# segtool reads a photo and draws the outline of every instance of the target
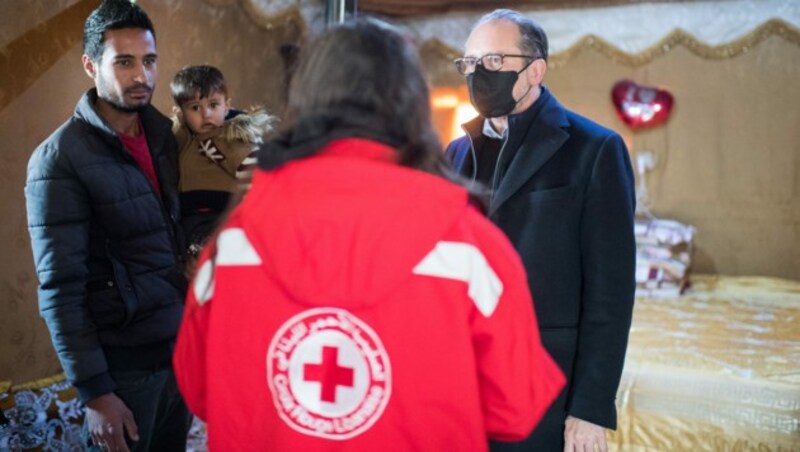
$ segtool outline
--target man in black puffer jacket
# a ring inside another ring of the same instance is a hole
[[[169,120],[149,104],[157,75],[155,37],[152,24],[142,9],[127,0],[107,0],[90,15],[85,24],[83,66],[96,85],[81,98],[72,117],[37,148],[30,160],[25,191],[30,235],[39,283],[39,307],[64,370],[87,406],[84,438],[96,448],[115,450],[184,450],[190,416],[176,389],[170,363],[174,341],[182,315],[186,283],[181,268],[178,199],[177,151]]]

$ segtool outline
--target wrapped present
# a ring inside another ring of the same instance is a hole
[[[689,285],[689,272],[691,265],[693,242],[695,231],[694,227],[671,220],[659,219],[649,215],[637,217],[635,223],[635,234],[637,249],[636,276],[636,295],[652,297],[671,297],[680,295]]]

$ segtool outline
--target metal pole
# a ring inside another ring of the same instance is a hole
[[[326,0],[326,25],[329,27],[338,23],[342,23],[350,17],[355,17],[357,14],[357,0]]]

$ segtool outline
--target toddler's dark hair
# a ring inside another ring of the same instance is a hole
[[[223,94],[227,97],[227,89],[224,77],[221,71],[215,67],[208,65],[197,65],[183,67],[175,76],[170,84],[171,94],[176,105],[180,107],[185,102],[194,99],[198,92],[201,99],[210,96],[212,93],[219,92]]]

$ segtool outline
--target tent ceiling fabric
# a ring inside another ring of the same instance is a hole
[[[502,2],[495,0],[358,0],[358,7],[360,11],[397,17],[408,17],[464,11],[486,11],[501,7],[506,8],[531,10],[580,8],[615,5],[645,3],[645,0],[532,0],[506,0]],[[656,0],[655,3],[671,3],[693,1],[699,0]],[[654,3],[652,0],[647,3]]]
[[[734,58],[773,34],[800,45],[800,0],[736,0],[644,2],[637,0],[582,0],[568,1],[546,0],[512,0],[502,2],[502,6],[516,8],[539,22],[548,34],[553,64],[560,64],[587,47],[596,49],[623,64],[635,66],[647,63],[680,45],[707,59]],[[472,24],[485,12],[501,5],[496,0],[358,0],[359,12],[403,14],[395,19],[412,30],[423,45],[439,47],[441,52],[448,56],[460,54]],[[313,31],[324,27],[325,0],[239,0],[255,22],[269,28],[280,22],[298,20]],[[204,0],[217,5],[233,4],[238,0]],[[442,14],[430,14],[420,9],[450,11]]]
[[[630,65],[643,64],[664,53],[676,45],[685,45],[701,57],[717,59],[736,56],[770,35],[775,34],[800,45],[800,2],[793,0],[728,0],[718,1],[626,5],[577,9],[521,11],[540,23],[549,36],[550,55],[557,59],[582,47],[594,47]],[[415,32],[421,42],[437,41],[459,54],[472,26],[481,13],[453,13],[423,18],[406,19],[402,22]]]
[[[365,13],[389,16],[396,18],[411,17],[462,11],[476,11],[483,12],[499,7],[523,9],[529,10],[538,9],[562,9],[642,3],[646,0],[503,0],[502,5],[496,0],[357,0],[358,10]],[[304,17],[308,18],[312,9],[325,9],[326,0],[241,0],[247,10],[267,15],[287,14],[288,10],[295,8],[302,10]],[[217,6],[229,6],[235,4],[240,0],[203,0],[207,3]],[[655,0],[655,2],[668,3],[698,1],[700,0]]]

